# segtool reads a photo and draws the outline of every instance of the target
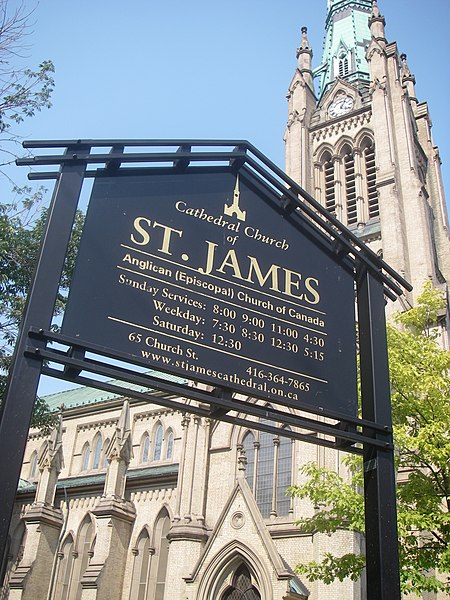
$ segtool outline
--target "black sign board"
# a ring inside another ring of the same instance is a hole
[[[94,184],[62,330],[64,334],[132,358],[134,362],[191,379],[238,390],[243,393],[294,407],[306,405],[355,417],[357,408],[354,296],[354,277],[332,255],[299,229],[281,208],[278,195],[258,184],[252,174],[243,167],[237,175],[228,168],[204,171],[200,169],[182,173],[160,171],[151,173],[97,178]]]

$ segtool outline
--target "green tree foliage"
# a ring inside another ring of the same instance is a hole
[[[49,60],[42,61],[35,70],[27,67],[17,67],[24,59],[27,53],[26,38],[30,31],[30,24],[31,14],[26,11],[23,4],[18,5],[10,11],[8,0],[0,0],[0,151],[2,156],[0,163],[2,167],[12,162],[16,157],[16,146],[21,142],[13,126],[22,122],[25,118],[34,116],[38,111],[51,106],[50,100],[54,85],[54,64]]]
[[[16,144],[20,141],[12,129],[13,124],[21,123],[25,118],[34,116],[40,110],[51,106],[50,98],[54,87],[53,73],[55,68],[50,60],[43,61],[36,69],[17,67],[24,59],[27,53],[26,38],[30,31],[32,14],[27,11],[22,3],[12,3],[12,9],[8,0],[0,0],[0,134],[1,150],[4,157],[2,161],[3,165],[15,159],[15,152],[10,149],[10,142]]]
[[[32,194],[30,188],[19,189],[15,187],[12,193],[13,202],[3,202],[0,206],[0,402],[4,393],[6,375],[11,361],[11,349],[17,335],[17,331],[36,258],[45,217],[44,212],[39,210],[42,205],[42,189]],[[27,53],[26,38],[29,33],[32,16],[21,3],[10,3],[6,0],[0,0],[0,168],[16,159],[16,146],[21,142],[13,127],[42,109],[51,107],[50,99],[54,86],[52,61],[45,60],[35,69],[19,66],[25,60]],[[48,412],[45,403],[37,398],[34,414],[34,426],[44,426],[50,424]],[[3,176],[9,178],[3,169]]]
[[[28,292],[36,264],[47,215],[47,210],[43,205],[44,187],[33,193],[30,187],[15,190],[16,202],[0,205],[0,374],[0,399],[3,398],[6,384],[7,374],[11,362],[12,350],[16,340]],[[76,250],[79,244],[83,222],[83,215],[78,211],[68,250],[55,308],[55,315],[60,314],[64,308],[67,291],[75,264]],[[53,424],[53,415],[49,414],[44,401],[39,398],[36,401],[32,424],[36,427],[47,427]]]
[[[398,472],[397,501],[402,592],[420,595],[425,591],[450,591],[450,462],[450,353],[439,346],[437,324],[439,312],[446,306],[442,296],[427,283],[419,299],[417,307],[396,316],[397,327],[388,324],[388,342],[394,428]],[[295,496],[311,500],[316,509],[313,517],[301,519],[298,524],[302,531],[331,533],[344,529],[364,534],[363,476],[361,457],[349,456],[343,461],[347,464],[348,476],[344,477],[311,463],[304,466],[301,473],[306,481],[292,487],[290,492]],[[327,583],[349,577],[354,580],[358,579],[365,564],[364,557],[354,554],[335,556],[328,552],[321,561],[298,565],[297,571],[304,574],[311,580],[321,580]]]

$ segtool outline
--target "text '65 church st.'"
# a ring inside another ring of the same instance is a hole
[[[341,452],[284,436],[282,427],[275,433],[181,412],[158,404],[158,397],[172,398],[165,392],[154,392],[155,404],[85,387],[48,396],[49,408],[60,413],[60,421],[50,437],[30,431],[11,528],[7,560],[2,573],[1,600],[242,600],[365,600],[365,580],[332,583],[310,582],[294,573],[295,565],[321,559],[325,553],[360,553],[365,546],[361,535],[343,531],[332,536],[301,532],[294,522],[316,510],[308,501],[286,495],[287,487],[299,481],[299,468],[311,461],[344,473]],[[288,119],[285,133],[287,173],[415,287],[393,306],[400,311],[414,305],[425,281],[447,294],[450,271],[449,230],[438,149],[433,145],[428,105],[416,97],[415,78],[406,57],[386,36],[385,21],[376,0],[328,0],[323,56],[320,66],[314,67],[306,27],[302,31],[295,72],[288,91]],[[288,255],[289,237],[260,231],[235,215],[240,209],[238,180],[227,211],[219,218],[179,200],[176,209],[179,219],[206,221],[232,238],[238,230],[254,246]],[[202,275],[232,267],[238,281],[261,280],[262,268],[255,258],[241,264],[233,247],[220,263],[214,242],[209,242],[206,259],[190,286],[203,286]],[[312,277],[299,279],[297,272],[274,263],[270,269],[272,288],[287,298],[302,293],[313,310],[320,298],[319,282]],[[202,311],[202,298],[190,305],[189,296],[168,291],[157,298],[160,314],[195,321],[194,309]],[[151,240],[157,225],[167,257],[174,244],[186,239],[172,230],[143,218],[134,222],[134,243],[143,246]],[[127,250],[121,265],[124,274],[119,283],[127,292],[135,280],[124,272],[131,267],[164,277],[148,259],[139,260]],[[442,342],[448,349],[448,311],[441,312],[439,324]],[[166,351],[149,335],[146,352]],[[186,265],[194,243],[179,250]],[[224,297],[230,289],[205,289],[201,291]],[[242,389],[248,403],[265,404]],[[160,290],[147,286],[149,300]],[[182,367],[178,377],[167,375],[169,381],[182,381]],[[442,600],[442,595],[429,593],[427,599]],[[316,323],[301,324],[321,328],[318,315]],[[179,346],[172,344],[171,352],[177,355]]]

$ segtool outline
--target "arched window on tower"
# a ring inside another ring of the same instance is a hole
[[[339,57],[338,64],[339,77],[343,78],[347,76],[349,73],[349,61],[348,56],[347,54],[343,54]]]
[[[379,218],[379,209],[378,194],[376,186],[375,146],[373,140],[365,140],[363,151],[363,165],[365,173],[366,188],[367,194],[368,217],[371,219]]]
[[[325,199],[325,208],[333,214],[335,214],[336,208],[335,186],[334,165],[331,154],[328,151],[324,156],[323,161],[323,165],[324,183],[325,191],[324,195]]]
[[[352,150],[349,146],[345,146],[344,150],[343,159],[344,169],[345,187],[347,222],[347,226],[351,227],[357,224],[358,220],[357,208],[356,191],[355,166],[355,162]]]

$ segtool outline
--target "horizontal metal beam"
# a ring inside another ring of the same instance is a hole
[[[77,347],[82,354],[91,353],[103,358],[120,360],[124,363],[136,366],[136,362],[127,354],[120,355],[105,348],[84,343],[80,346],[80,340],[57,333],[34,328],[30,328],[29,334],[31,341],[27,351],[39,359],[44,356],[36,356],[35,348],[31,345],[34,339],[54,342],[69,347]],[[79,359],[86,361],[80,364],[75,357],[71,356],[61,350],[47,348],[46,352],[52,352],[50,360],[62,364],[66,364],[80,370],[87,370],[87,366],[106,368],[113,368],[112,364],[98,361],[91,358]],[[371,431],[386,435],[392,433],[392,429],[388,429],[383,425],[378,425],[374,422],[356,417],[346,416],[344,420],[340,414],[329,411],[320,411],[320,416],[338,422],[343,421],[348,424],[357,427],[364,427]],[[175,395],[183,395],[186,389],[184,384],[164,380],[165,390]],[[122,374],[125,378],[131,373],[135,376],[141,376],[134,371],[123,367],[114,366],[115,371],[106,374],[113,378],[119,378]],[[141,384],[149,387],[158,385],[161,381],[159,377],[154,377],[144,374]],[[309,405],[299,405],[299,410],[312,414],[317,414],[313,407]],[[242,407],[247,407],[246,402]]]
[[[185,160],[198,162],[202,161],[209,162],[224,161],[228,162],[232,159],[235,160],[240,158],[245,159],[247,153],[243,152],[192,152],[186,151],[184,152],[165,152],[143,153],[106,153],[108,154],[75,153],[71,156],[64,155],[57,155],[37,156],[17,159],[15,163],[19,166],[31,166],[58,165],[76,162],[80,162],[90,164],[97,164],[108,163],[115,159],[123,163],[151,163],[168,162],[172,163],[176,161]]]
[[[105,147],[121,145],[125,146],[146,147],[162,147],[179,146],[183,145],[188,146],[206,146],[215,147],[238,146],[244,146],[250,149],[255,153],[261,154],[249,141],[241,139],[237,140],[223,139],[141,139],[111,139],[106,139],[51,140],[25,140],[22,145],[27,149],[65,148],[67,147],[71,148],[76,146],[85,147]]]

